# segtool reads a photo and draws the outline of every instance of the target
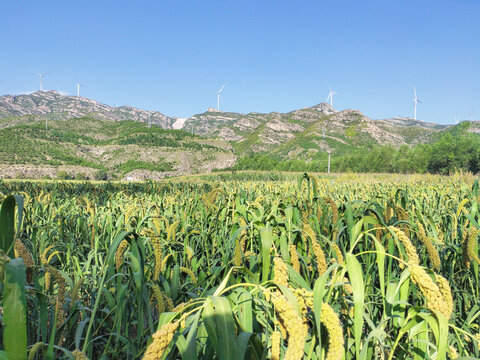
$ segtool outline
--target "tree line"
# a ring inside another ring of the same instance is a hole
[[[376,172],[399,173],[429,173],[446,175],[461,170],[476,174],[480,172],[480,136],[475,133],[467,132],[472,123],[464,122],[435,137],[432,142],[413,146],[403,145],[398,148],[388,145],[374,147],[370,149],[358,149],[354,151],[337,155],[332,152],[331,161],[331,172]],[[294,159],[283,160],[274,157],[270,154],[256,154],[249,156],[242,157],[231,170],[239,170],[253,169],[262,170],[296,171],[319,172],[326,171],[328,159],[326,153],[322,158],[314,160]]]

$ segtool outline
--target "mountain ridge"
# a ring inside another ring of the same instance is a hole
[[[125,169],[142,170],[154,169],[142,178],[160,178],[171,175],[177,175],[230,167],[240,158],[255,155],[266,155],[275,161],[302,160],[307,161],[325,160],[328,152],[338,155],[343,155],[358,151],[368,151],[378,146],[388,145],[395,148],[427,143],[453,126],[431,123],[404,117],[394,117],[387,119],[371,119],[360,111],[353,109],[337,110],[325,102],[284,113],[273,111],[269,113],[250,112],[246,114],[209,109],[186,119],[167,116],[159,112],[144,110],[129,106],[112,107],[88,98],[64,95],[56,91],[38,91],[30,94],[16,95],[5,95],[0,97],[0,136],[13,148],[2,148],[0,165],[35,165],[37,169],[48,164],[55,166],[86,164],[90,173],[95,169],[104,168],[119,177],[129,176]],[[467,132],[480,133],[480,122],[471,122]],[[119,133],[123,134],[121,140],[111,136]],[[69,154],[69,148],[76,153],[72,158]],[[10,137],[17,137],[18,141],[12,142]],[[195,136],[187,142],[188,134]],[[72,133],[72,129],[77,129],[79,133]],[[43,138],[36,139],[41,132]],[[181,138],[176,131],[182,132]]]
[[[89,98],[76,96],[64,95],[54,89],[47,91],[37,91],[29,94],[11,95],[6,95],[0,96],[0,118],[14,117],[31,115],[50,118],[76,118],[84,116],[93,116],[100,119],[107,119],[116,121],[129,120],[143,122],[150,122],[163,128],[170,129],[177,118],[169,117],[157,111],[149,111],[129,106],[112,107]]]

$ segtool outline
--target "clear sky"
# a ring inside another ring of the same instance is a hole
[[[239,112],[284,112],[324,102],[328,94],[327,81],[339,95],[334,97],[334,107],[338,109],[355,108],[374,119],[398,116],[413,116],[413,86],[421,102],[417,117],[422,120],[441,123],[453,123],[455,114],[464,119],[480,119],[480,0],[441,0],[366,1],[351,0],[315,1],[309,0],[173,1],[14,1],[0,0],[0,94],[26,92],[39,89],[38,72],[52,72],[44,79],[44,88],[75,94],[77,77],[83,85],[80,94],[111,105],[129,105],[162,112],[170,116],[186,117],[217,105],[215,92],[226,81],[220,106],[223,110]]]

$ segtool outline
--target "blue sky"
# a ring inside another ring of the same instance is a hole
[[[480,119],[480,0],[330,1],[291,0],[198,1],[64,1],[1,1],[0,9],[0,94],[25,92],[38,89],[38,72],[53,72],[44,79],[44,87],[75,94],[77,78],[84,84],[80,94],[108,104],[127,105],[158,111],[171,116],[186,117],[216,105],[215,91],[226,81],[220,106],[223,110],[239,112],[284,112],[324,102],[328,94],[327,81],[339,95],[334,98],[334,107],[338,109],[355,108],[372,118],[413,116],[413,86],[423,103],[418,108],[418,118],[427,121],[452,124],[455,114],[464,119]]]

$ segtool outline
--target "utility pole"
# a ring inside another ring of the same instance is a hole
[[[328,151],[328,165],[327,172],[329,175],[330,171],[330,151]]]

